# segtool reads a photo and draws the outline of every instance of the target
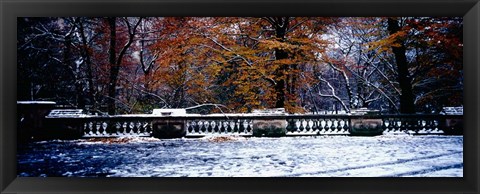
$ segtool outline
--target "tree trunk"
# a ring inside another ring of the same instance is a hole
[[[116,94],[116,85],[119,69],[119,67],[116,62],[116,50],[115,52],[116,44],[116,18],[114,17],[108,17],[107,20],[109,25],[110,31],[110,40],[109,55],[110,73],[108,89],[108,100],[107,98],[108,114],[110,115],[114,115],[116,110],[115,102]]]
[[[72,61],[71,56],[72,58],[71,50],[72,38],[70,33],[65,36],[65,40],[64,45],[65,43],[64,52],[64,65],[70,66],[71,64],[72,68],[71,68],[75,89],[75,104],[77,108],[83,109],[85,106],[85,102],[83,94],[83,88],[81,83],[79,79],[77,66],[74,64],[72,64]]]
[[[281,67],[279,67],[275,73],[277,80],[277,84],[275,85],[275,89],[277,97],[276,99],[275,108],[284,108],[285,106],[285,93],[286,81],[287,77],[286,75],[287,65],[282,64]],[[277,22],[281,22],[273,26],[275,30],[276,34],[276,38],[281,42],[284,42],[287,28],[288,21],[286,20],[278,19],[277,18]],[[285,51],[280,49],[275,49],[275,58],[276,60],[287,59],[289,54]]]
[[[275,86],[276,95],[277,95],[276,101],[275,108],[284,108],[285,106],[285,77],[286,65],[282,65],[282,66],[278,68],[275,74],[276,74],[277,79],[277,83]],[[285,59],[288,56],[286,52],[278,49],[276,49],[275,54],[277,60],[281,59]]]
[[[95,94],[94,89],[93,79],[92,64],[91,60],[90,53],[88,50],[88,45],[84,30],[83,21],[80,21],[79,24],[80,33],[82,40],[82,54],[85,59],[85,63],[87,70],[88,91],[88,96],[90,105],[92,106],[91,109],[94,110],[96,109],[96,101],[94,95]]]
[[[406,49],[403,41],[397,38],[395,42],[402,46],[397,47],[393,46],[391,47],[394,54],[397,66],[398,75],[398,79],[400,86],[401,90],[400,103],[400,113],[415,113],[414,98],[412,88],[411,80],[408,69],[408,65],[406,57]],[[391,35],[396,33],[401,30],[397,19],[388,18],[388,30]]]

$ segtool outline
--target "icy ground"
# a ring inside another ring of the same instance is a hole
[[[103,140],[86,139],[82,140],[37,142],[18,147],[18,176],[63,176],[86,177],[155,177],[159,176],[174,177],[186,176],[197,177],[263,177],[276,176],[299,177],[415,177],[463,177],[463,136],[440,136],[385,135],[373,137],[327,136],[307,137],[255,138],[236,137],[232,138],[210,137],[195,139],[162,140],[151,138],[122,138]]]

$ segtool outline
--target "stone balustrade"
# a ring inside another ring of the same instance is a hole
[[[417,114],[413,115],[272,115],[257,115],[211,116],[205,115],[201,116],[197,115],[193,116],[170,116],[132,115],[110,116],[103,117],[97,116],[92,116],[81,118],[63,118],[59,117],[51,118],[47,118],[48,123],[64,123],[56,126],[61,126],[76,125],[68,128],[75,129],[83,131],[83,137],[110,136],[152,136],[154,127],[152,123],[167,121],[173,123],[184,123],[182,130],[186,130],[183,136],[190,137],[201,137],[206,135],[219,134],[223,134],[245,136],[252,136],[255,128],[254,121],[259,120],[263,121],[268,120],[281,121],[283,120],[286,131],[286,136],[311,135],[349,135],[353,126],[351,120],[381,120],[381,127],[384,133],[404,133],[406,132],[414,134],[450,134],[444,132],[445,129],[449,130],[453,129],[457,130],[455,134],[461,134],[462,128],[455,126],[448,126],[456,123],[448,122],[446,120],[462,120],[463,115],[429,115]]]

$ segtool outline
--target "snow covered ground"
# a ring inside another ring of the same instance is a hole
[[[107,139],[90,139],[63,141],[48,141],[33,143],[18,147],[18,176],[25,176],[126,177],[229,177],[382,177],[463,177],[463,136],[452,136],[430,135],[420,136],[392,134],[373,137],[327,136],[305,137],[262,138],[222,137],[215,136],[193,139],[162,140],[142,137]]]

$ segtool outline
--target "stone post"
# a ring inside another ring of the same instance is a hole
[[[184,120],[157,120],[153,122],[152,135],[153,137],[163,139],[179,138],[187,136],[186,135],[186,129],[185,125],[186,125]]]
[[[176,116],[183,116],[187,115],[185,109],[154,109],[152,114],[155,115],[163,116],[166,118],[157,119],[152,122],[152,136],[156,138],[164,139],[179,138],[185,137],[187,132],[186,125],[186,120],[184,119],[179,120],[175,119],[170,119],[167,117]]]
[[[46,132],[45,125],[45,118],[49,113],[55,107],[56,103],[51,101],[17,101],[17,136],[19,141],[26,141],[35,140],[42,136],[44,136]]]
[[[286,130],[287,125],[287,121],[284,119],[254,119],[253,122],[253,136],[258,137],[281,137],[286,136],[287,128]],[[253,114],[258,115],[286,115],[285,110],[284,108],[277,108],[277,109],[255,110],[254,109]]]
[[[383,133],[383,122],[381,118],[368,118],[360,117],[358,118],[354,118],[350,119],[350,127],[349,131],[350,135],[357,136],[371,136],[382,135]],[[377,110],[369,110],[364,108],[356,110],[352,110],[352,115],[379,115],[379,111]]]
[[[45,118],[45,127],[46,127],[44,139],[77,139],[83,137],[83,129],[85,122],[84,118],[88,116],[84,113],[82,109],[53,109]]]
[[[445,135],[463,135],[463,127],[464,129],[463,117],[457,116],[454,117],[456,118],[453,118],[454,116],[449,117],[445,116],[445,119],[442,119],[442,126],[440,126],[441,130],[443,130]],[[442,111],[439,113],[443,115],[459,115],[463,116],[463,107],[443,107]]]

